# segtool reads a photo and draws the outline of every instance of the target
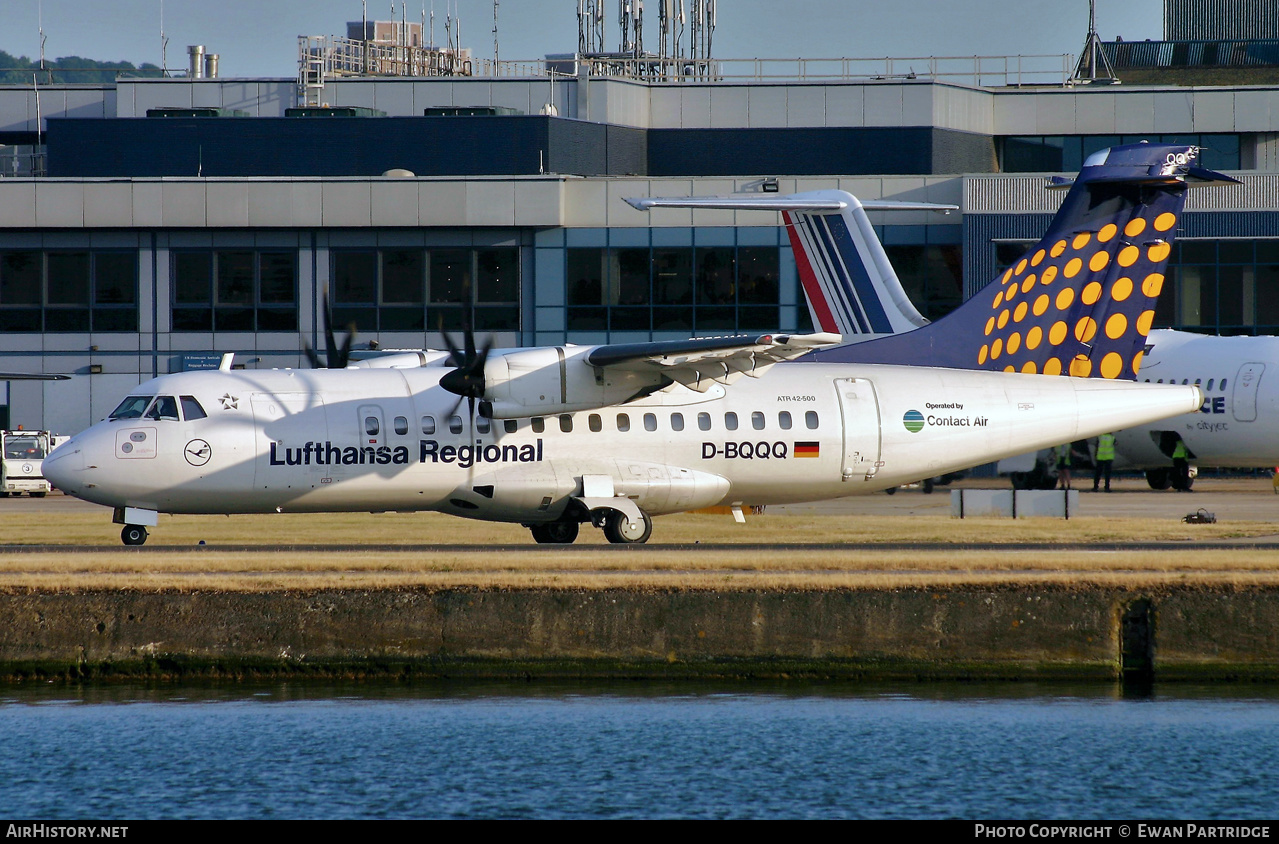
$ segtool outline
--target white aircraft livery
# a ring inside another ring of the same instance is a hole
[[[1004,277],[993,305],[985,293],[944,319],[905,334],[842,347],[839,334],[747,336],[619,345],[478,350],[471,330],[448,354],[417,353],[343,368],[299,370],[232,370],[174,373],[141,384],[102,422],[73,437],[45,460],[45,476],[70,495],[113,507],[125,544],[142,544],[160,514],[435,510],[470,518],[524,524],[538,542],[571,543],[587,521],[617,544],[648,541],[654,516],[716,505],[740,506],[822,499],[868,493],[995,459],[1193,411],[1205,400],[1195,385],[1138,384],[1126,379],[1139,364],[1162,263],[1188,183],[1217,177],[1186,162],[1186,147],[1125,146],[1085,165],[1039,250]],[[1131,318],[1064,324],[1077,300],[1095,304],[1093,285],[1124,286],[1110,266],[1145,272],[1119,297]],[[876,347],[914,337],[918,348],[907,360],[876,360]],[[346,363],[330,338],[330,366]],[[841,357],[856,348],[872,359],[866,363]],[[854,255],[830,242],[844,268]],[[1040,285],[1055,304],[1041,308]],[[1031,372],[1101,377],[1044,377]]]

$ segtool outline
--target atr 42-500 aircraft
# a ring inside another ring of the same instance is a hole
[[[1173,474],[1171,456],[1179,440],[1186,445],[1191,461],[1207,466],[1272,467],[1279,463],[1279,336],[1223,337],[1166,329],[1150,330],[1139,369],[1145,382],[1200,385],[1205,398],[1198,411],[1116,432],[1116,468],[1144,470],[1150,486],[1158,490],[1188,482]],[[912,305],[874,232],[865,210],[938,210],[947,207],[919,203],[861,202],[843,191],[820,191],[792,196],[711,198],[645,201],[644,207],[678,206],[781,211],[784,215],[813,322],[824,331],[841,332],[847,341],[902,333],[929,322]],[[1093,288],[1084,287],[1081,298],[1096,297],[1094,321],[1099,326],[1108,296],[1129,296],[1136,281],[1158,293],[1164,279],[1141,278],[1130,268]],[[1043,272],[1037,289],[1023,281],[1018,291],[1008,287],[1013,270],[1003,276],[996,294],[1005,306],[1020,293],[1020,304],[1011,306],[1015,328],[1018,309],[1050,312]],[[1001,462],[1001,469],[1030,471],[1036,455],[1026,454]],[[1192,147],[1163,153],[1193,160],[1199,151]],[[884,360],[882,345],[873,359]],[[862,360],[850,349],[848,360]]]
[[[114,508],[125,544],[141,544],[160,513],[436,510],[464,517],[525,524],[538,542],[572,542],[587,520],[614,542],[646,542],[653,516],[721,504],[735,506],[803,501],[866,493],[1011,455],[1191,411],[1204,401],[1198,386],[1133,384],[1164,263],[1187,184],[1220,178],[1186,160],[1187,147],[1119,147],[1085,165],[1044,241],[998,284],[998,295],[973,299],[945,319],[903,335],[842,347],[838,334],[770,335],[619,345],[481,350],[468,330],[463,349],[342,369],[192,372],[163,375],[132,390],[108,419],[75,436],[46,459],[45,474],[59,489]],[[1121,286],[1102,305],[1095,288]],[[1102,376],[1044,378],[1038,372]],[[851,261],[837,237],[830,247]]]

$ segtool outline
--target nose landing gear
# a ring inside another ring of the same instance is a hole
[[[126,525],[121,532],[121,537],[123,544],[130,546],[139,546],[143,545],[148,537],[148,532],[145,526],[138,525]]]

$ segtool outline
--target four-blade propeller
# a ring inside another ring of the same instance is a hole
[[[332,326],[332,313],[327,293],[325,293],[323,299],[323,320],[326,349],[326,354],[323,362],[314,348],[303,338],[304,353],[313,368],[323,368],[344,369],[350,364],[350,352],[356,333],[356,327],[354,323],[347,325],[347,332],[339,347]]]

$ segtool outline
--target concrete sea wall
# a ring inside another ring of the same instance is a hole
[[[1173,589],[1133,592],[1118,589],[1037,587],[864,590],[693,590],[417,589],[253,591],[9,590],[0,594],[0,676],[12,679],[286,675],[351,676],[716,677],[1115,678],[1126,670],[1165,679],[1279,678],[1279,590]]]

